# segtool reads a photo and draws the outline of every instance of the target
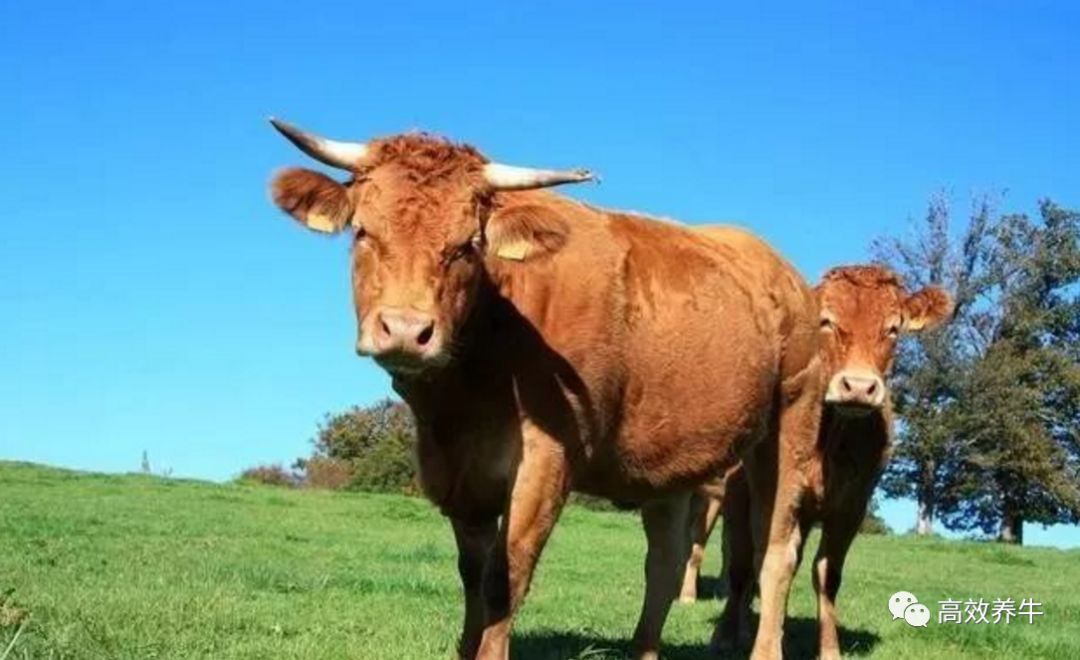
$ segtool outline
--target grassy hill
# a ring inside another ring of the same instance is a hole
[[[95,475],[0,461],[0,658],[451,658],[461,605],[449,525],[423,500],[391,496],[284,490],[137,476]],[[1080,552],[895,537],[863,537],[856,542],[840,597],[847,654],[880,658],[1080,657]],[[556,529],[517,627],[513,648],[515,658],[618,658],[626,654],[642,591],[643,536],[635,516],[571,508]],[[1033,623],[941,625],[918,629],[890,619],[886,599],[898,590],[912,591],[935,612],[941,599],[1036,598],[1046,612]],[[666,630],[667,658],[702,658],[719,601],[674,607]],[[812,657],[815,644],[814,601],[805,564],[792,595],[787,640],[792,657]],[[706,574],[715,575],[719,562],[718,548],[711,548]]]

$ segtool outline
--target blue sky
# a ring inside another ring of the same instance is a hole
[[[1063,3],[905,3],[773,4],[761,10],[707,3],[503,3],[432,6],[414,3],[179,3],[43,1],[0,5],[0,123],[4,132],[0,184],[6,210],[0,232],[0,456],[111,472],[136,469],[144,449],[157,469],[222,480],[247,465],[301,456],[322,413],[385,396],[389,381],[375,366],[354,356],[345,243],[301,233],[269,204],[265,185],[274,168],[305,161],[264,122],[271,113],[334,136],[359,139],[421,127],[472,143],[499,160],[537,166],[588,166],[604,174],[604,185],[569,192],[599,204],[658,213],[691,222],[739,221],[771,240],[812,280],[831,264],[863,260],[871,237],[902,231],[936,190],[952,190],[962,211],[972,191],[1007,189],[1006,208],[1030,211],[1041,196],[1080,206],[1080,7]],[[1028,530],[1029,542],[1079,545],[1077,529]],[[914,515],[907,503],[890,503],[885,510],[894,526],[908,528]]]

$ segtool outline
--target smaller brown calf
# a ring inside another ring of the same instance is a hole
[[[857,532],[891,448],[892,406],[884,379],[891,369],[900,332],[922,330],[942,323],[952,314],[952,300],[944,290],[931,286],[908,296],[896,274],[878,266],[848,266],[830,270],[816,290],[821,311],[822,352],[825,405],[816,447],[779,447],[790,460],[780,462],[794,468],[777,475],[780,484],[802,483],[798,515],[802,541],[813,524],[822,524],[822,536],[813,567],[813,584],[818,597],[820,658],[839,658],[836,605],[844,560]],[[714,643],[720,648],[749,640],[748,618],[759,559],[755,559],[756,536],[753,506],[746,468],[739,467],[726,473],[722,489],[724,524],[724,575],[729,594]],[[698,505],[693,531],[694,547],[684,579],[682,600],[694,600],[696,583],[705,543],[721,507],[716,501]],[[700,492],[698,499],[704,501],[709,493]]]

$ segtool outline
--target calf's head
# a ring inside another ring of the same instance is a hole
[[[509,190],[525,190],[594,179],[587,170],[558,171],[513,167],[490,162],[473,148],[423,134],[403,135],[361,143],[327,140],[273,119],[274,127],[306,154],[323,163],[351,173],[344,183],[309,169],[291,168],[277,174],[271,184],[272,199],[279,207],[309,229],[320,233],[352,232],[352,287],[358,326],[356,350],[396,374],[410,376],[451,362],[459,333],[474,304],[483,278],[486,256],[493,254],[519,260],[556,248],[550,227],[539,229],[535,212],[499,214],[496,193]]]
[[[820,308],[825,370],[827,381],[826,404],[851,412],[866,412],[881,408],[886,403],[887,395],[884,379],[891,369],[897,342],[902,332],[913,332],[933,327],[945,321],[952,314],[953,304],[950,295],[940,287],[930,286],[910,295],[906,293],[899,278],[889,270],[878,265],[837,267],[827,272],[816,290]]]

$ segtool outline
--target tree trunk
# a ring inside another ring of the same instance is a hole
[[[1005,511],[1003,515],[1000,528],[999,541],[1005,543],[1023,545],[1023,518],[1011,511]]]
[[[932,503],[926,502],[921,497],[918,502],[918,506],[916,528],[916,534],[920,536],[929,535],[933,533],[932,522],[933,517],[932,508]]]
[[[915,531],[917,535],[922,536],[933,534],[933,521],[935,506],[935,494],[933,486],[934,482],[934,461],[930,460],[923,465],[919,491],[917,497],[918,503],[916,527]]]

